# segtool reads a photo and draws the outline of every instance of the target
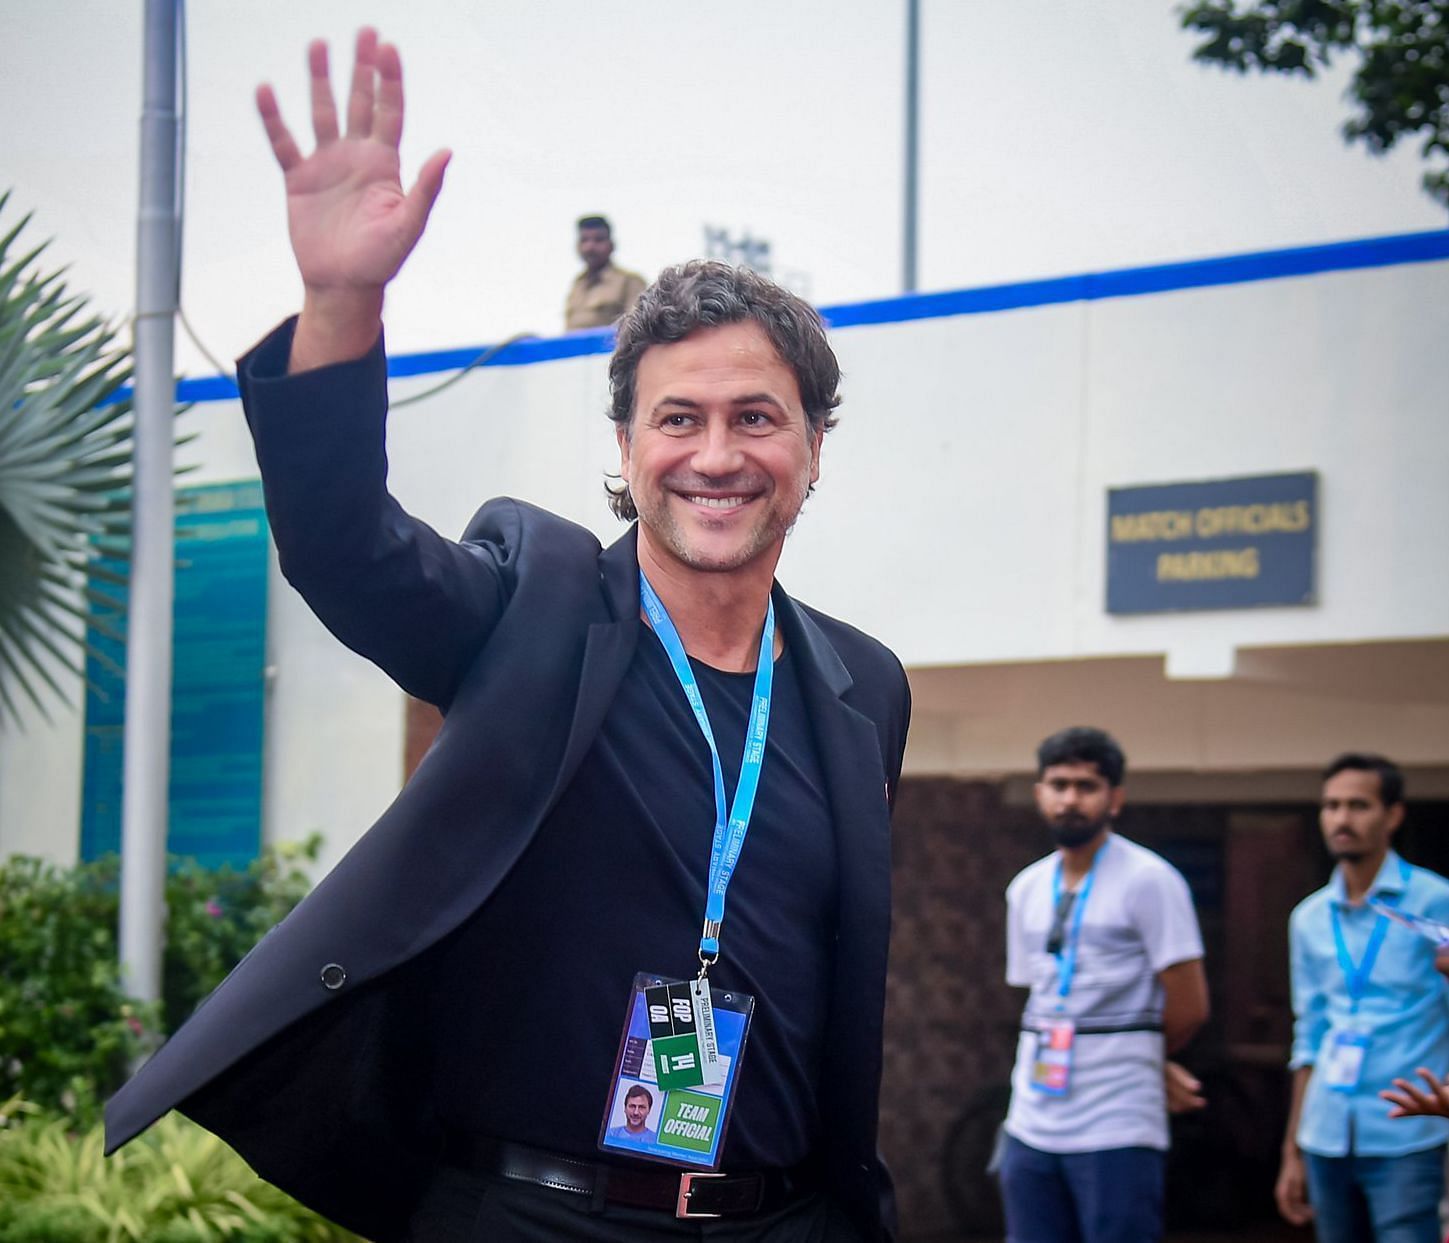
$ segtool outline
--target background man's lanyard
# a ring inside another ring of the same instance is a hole
[[[1084,913],[1091,891],[1098,862],[1110,843],[1105,839],[1094,855],[1082,887],[1075,900],[1070,932],[1063,949],[1056,954],[1059,972],[1059,981],[1057,1010],[1062,1011],[1072,986],[1076,968],[1080,934]],[[1053,878],[1053,909],[1058,909],[1062,896],[1062,860],[1058,859]]]
[[[1387,916],[1378,914],[1362,959],[1356,966],[1349,953],[1343,933],[1337,902],[1330,902],[1329,909],[1338,962],[1343,972],[1350,1001],[1350,1012],[1356,1014],[1362,997],[1365,993],[1374,966],[1390,922]],[[1404,860],[1399,859],[1403,886],[1406,891],[1411,877],[1410,867]],[[1403,893],[1376,899],[1384,905],[1396,907]]]
[[[726,815],[724,775],[704,702],[684,647],[665,608],[641,568],[640,577],[640,603],[667,654],[706,741],[712,758],[716,815],[710,860],[705,914],[699,949],[702,977],[719,955],[719,935],[724,916],[726,894],[748,832],[764,757],[773,682],[774,610],[770,599],[761,638],[751,709],[734,799]]]

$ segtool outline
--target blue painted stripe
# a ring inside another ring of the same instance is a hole
[[[1231,256],[936,293],[907,295],[895,298],[820,308],[832,328],[900,322],[1075,302],[1127,297],[1350,270],[1443,260],[1449,257],[1449,230],[1434,231]]]
[[[240,396],[234,377],[222,375],[190,379],[180,379],[177,384],[177,401],[183,403],[195,403],[232,400]],[[132,391],[129,386],[117,391],[116,400],[132,396]]]
[[[613,329],[604,328],[580,331],[554,338],[531,338],[509,344],[483,366],[527,365],[567,358],[611,353],[614,343]],[[391,379],[462,370],[493,347],[483,346],[389,356],[387,373]],[[178,381],[178,401],[197,402],[232,400],[240,396],[234,377],[218,375]],[[119,391],[114,401],[131,394],[128,387]]]
[[[614,333],[611,327],[579,331],[553,338],[530,338],[509,344],[496,357],[489,359],[485,366],[505,366],[526,365],[575,357],[611,353],[614,345]],[[388,359],[388,374],[392,379],[444,371],[458,370],[468,365],[492,348],[484,346],[395,356]]]
[[[1125,297],[1449,259],[1449,233],[1447,229],[973,288],[911,295],[822,307],[821,313],[832,328],[893,323]],[[484,366],[520,366],[611,352],[614,332],[608,328],[580,331],[553,338],[531,338],[511,344]],[[398,378],[460,370],[486,351],[487,346],[397,355],[388,358],[388,376]],[[231,400],[239,396],[234,380],[224,375],[180,381],[177,400],[188,402]]]

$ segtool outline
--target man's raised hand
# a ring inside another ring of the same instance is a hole
[[[290,237],[306,294],[293,345],[292,372],[362,356],[373,344],[379,332],[383,291],[419,240],[441,186],[450,152],[437,151],[424,163],[410,191],[402,191],[399,154],[404,108],[400,57],[394,45],[379,43],[375,29],[359,31],[346,113],[346,132],[341,134],[330,78],[326,44],[315,40],[308,51],[315,150],[304,158],[282,118],[272,89],[264,84],[256,92],[257,108],[285,179]]]

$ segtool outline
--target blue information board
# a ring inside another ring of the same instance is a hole
[[[260,484],[249,482],[182,489],[176,497],[176,556],[169,799],[168,852],[197,859],[206,866],[244,865],[259,854],[261,835],[262,757],[268,554],[268,537]],[[87,860],[120,849],[124,680],[99,657],[88,657],[80,855]],[[124,669],[125,647],[91,629],[91,642]],[[116,589],[97,584],[114,596]]]
[[[1315,471],[1217,480],[1109,489],[1107,509],[1107,612],[1117,614],[1311,604],[1316,602],[1316,540],[1318,525],[1318,480]]]

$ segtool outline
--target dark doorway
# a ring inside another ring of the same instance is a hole
[[[1017,871],[1045,853],[1048,845],[1031,808],[1004,803],[999,785],[915,778],[902,783],[895,822],[895,907],[881,1117],[882,1148],[896,1178],[905,1240],[1001,1238],[1000,1203],[984,1167],[1005,1103],[1023,994],[1004,985],[1004,888]],[[1305,803],[1129,805],[1120,827],[1124,834],[1161,853],[1184,873],[1194,893],[1204,936],[1214,1018],[1182,1058],[1205,1083],[1209,1109],[1175,1122],[1169,1198],[1174,1232],[1270,1230],[1276,1218],[1271,1195],[1286,1114],[1288,1053],[1292,1029],[1287,966],[1287,918],[1295,904],[1327,880],[1331,865],[1320,840],[1316,807]],[[1409,861],[1449,875],[1449,802],[1413,801],[1397,845]]]

